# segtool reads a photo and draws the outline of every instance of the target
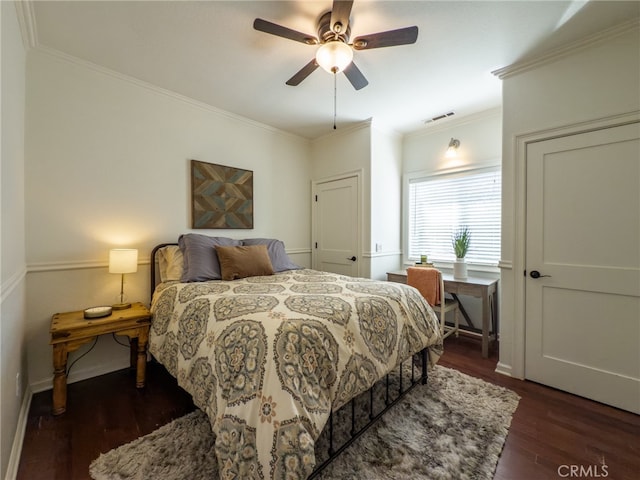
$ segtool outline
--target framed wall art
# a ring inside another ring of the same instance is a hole
[[[192,229],[253,229],[253,171],[220,165],[191,160],[192,217]]]

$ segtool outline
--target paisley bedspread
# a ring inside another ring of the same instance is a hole
[[[251,277],[238,280],[191,283],[166,282],[157,286],[152,303],[153,319],[149,350],[192,396],[196,405],[208,414],[215,436],[215,449],[221,478],[306,478],[314,469],[314,443],[332,410],[336,410],[354,396],[366,390],[402,360],[430,345],[430,363],[435,363],[443,350],[436,315],[415,289],[401,284],[346,277],[307,269],[282,272],[271,276]]]

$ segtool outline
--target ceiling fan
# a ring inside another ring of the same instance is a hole
[[[342,71],[355,89],[359,90],[368,85],[368,81],[353,62],[353,50],[363,50],[416,43],[418,33],[418,27],[414,26],[371,34],[358,36],[349,44],[351,30],[349,22],[353,1],[334,0],[332,10],[322,15],[318,21],[318,36],[309,35],[259,18],[255,19],[253,26],[256,30],[310,45],[320,45],[314,58],[288,80],[286,84],[292,86],[298,85],[320,66],[330,73],[336,74]]]

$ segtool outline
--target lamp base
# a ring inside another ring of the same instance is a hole
[[[112,309],[115,310],[122,310],[126,309],[131,308],[131,303],[118,303],[120,304],[116,304],[112,305]]]

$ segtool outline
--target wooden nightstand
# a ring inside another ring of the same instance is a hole
[[[83,311],[61,313],[53,314],[50,331],[50,343],[53,347],[54,378],[53,385],[53,414],[58,415],[66,412],[67,388],[67,377],[66,373],[68,354],[76,350],[82,345],[93,340],[99,335],[112,333],[128,336],[130,340],[130,361],[131,367],[136,366],[136,388],[144,388],[147,358],[146,353],[150,325],[152,316],[148,308],[141,303],[134,303],[130,308],[122,310],[114,310],[110,316],[94,319],[85,319]]]

